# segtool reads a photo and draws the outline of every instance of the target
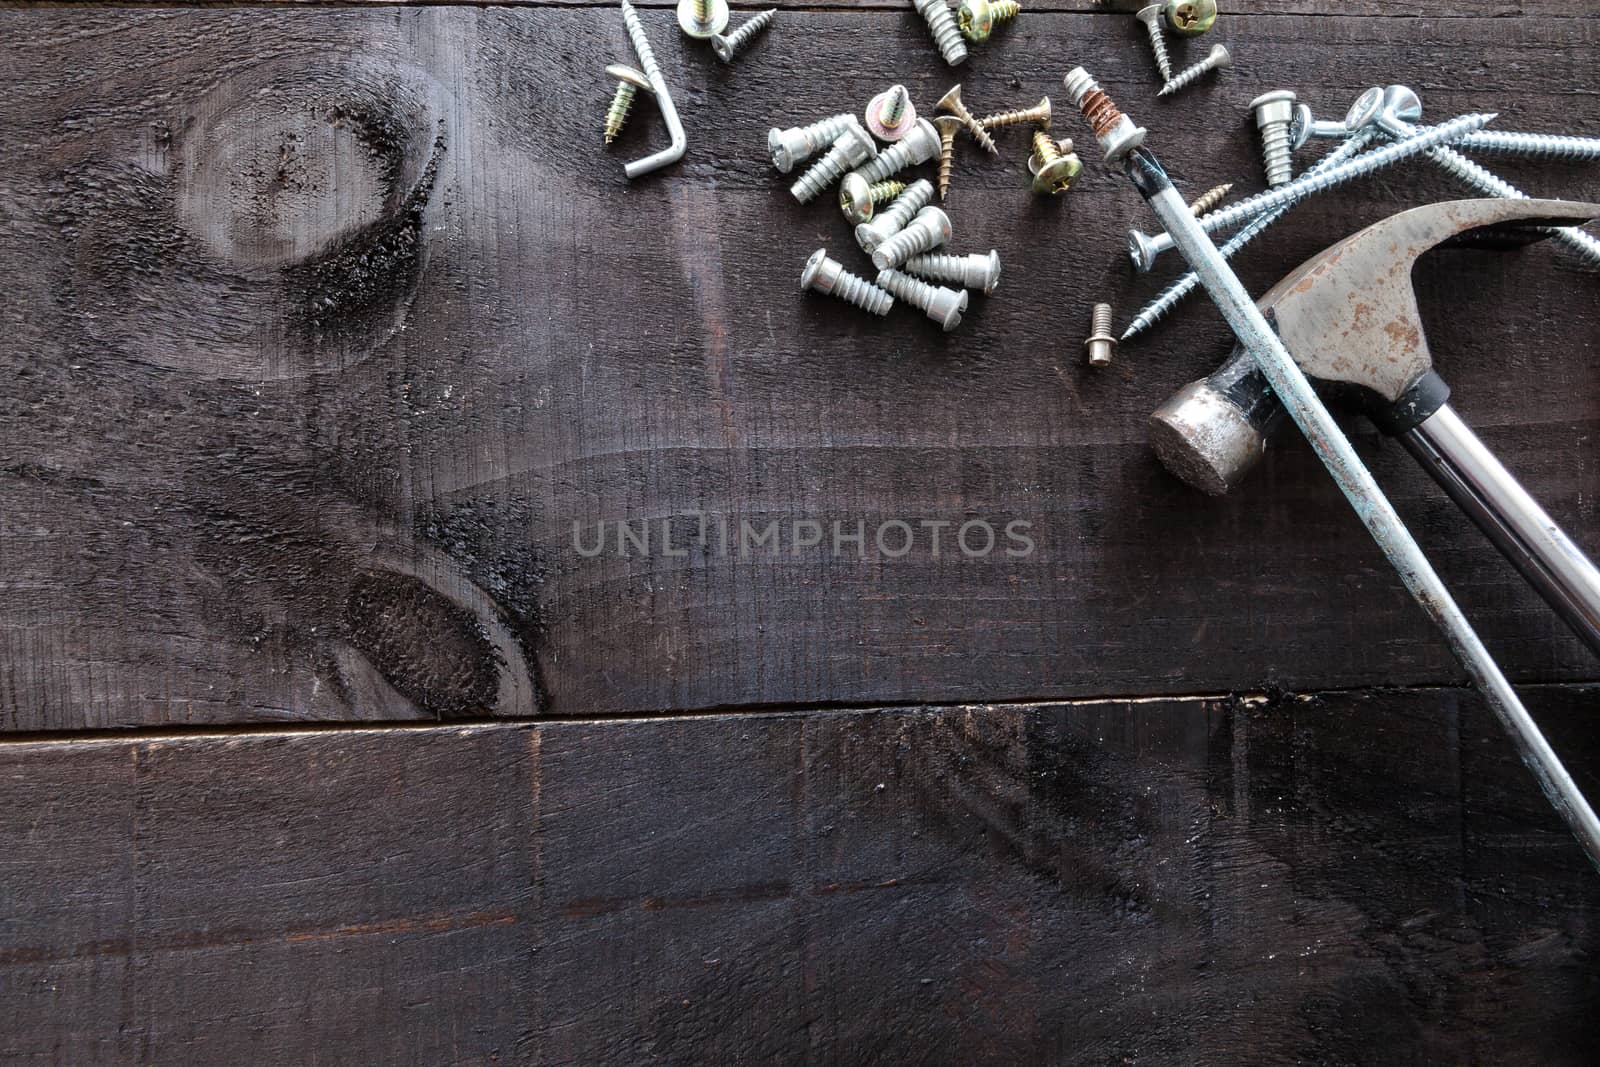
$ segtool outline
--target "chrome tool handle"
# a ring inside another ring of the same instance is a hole
[[[1447,403],[1414,429],[1400,436],[1402,443],[1596,655],[1600,655],[1600,571],[1510,474]]]

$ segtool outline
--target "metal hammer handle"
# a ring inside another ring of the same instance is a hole
[[[1600,571],[1510,474],[1447,403],[1417,427],[1399,436],[1401,442],[1595,654],[1600,656]]]

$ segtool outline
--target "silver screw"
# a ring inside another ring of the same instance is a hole
[[[880,269],[897,267],[911,256],[929,251],[947,242],[952,234],[950,220],[943,210],[932,206],[922,208],[913,220],[897,233],[881,243],[871,254],[873,265]]]
[[[1397,140],[1398,145],[1413,143],[1425,134],[1396,115],[1397,108],[1415,94],[1404,86],[1392,86],[1386,90],[1372,90],[1363,96],[1352,109],[1347,125],[1359,125],[1363,116],[1370,114],[1378,126]],[[1488,196],[1506,199],[1529,199],[1528,195],[1448,146],[1439,145],[1425,150],[1429,158],[1449,174],[1469,187]],[[1565,245],[1592,265],[1600,267],[1600,240],[1575,227],[1561,227],[1553,229],[1553,239]],[[1376,103],[1368,99],[1375,93],[1379,94]]]
[[[1162,5],[1158,3],[1146,7],[1137,12],[1136,19],[1145,24],[1156,63],[1164,84],[1172,79],[1173,71],[1165,40],[1161,22],[1162,18]]]
[[[936,157],[941,150],[941,139],[935,127],[927,119],[918,119],[910,133],[859,168],[856,172],[869,183],[876,183],[908,167],[920,164]]]
[[[1119,161],[1135,148],[1143,144],[1147,132],[1143,127],[1139,127],[1116,107],[1091,75],[1081,66],[1068,72],[1063,78],[1063,85],[1073,103],[1089,120],[1109,162]]]
[[[928,284],[892,268],[881,269],[876,284],[898,298],[923,310],[929,318],[941,325],[944,331],[948,332],[956,328],[962,320],[962,313],[968,309],[969,296],[966,291]]]
[[[1200,285],[1199,275],[1192,270],[1166,289],[1140,311],[1122,335],[1121,340],[1126,342],[1152,326],[1166,315]],[[1306,176],[1317,174],[1337,166],[1356,156],[1377,137],[1376,129],[1370,127],[1360,131],[1321,160],[1306,172]],[[1291,209],[1285,205],[1256,217],[1218,250],[1225,258],[1230,258]]]
[[[1435,146],[1460,139],[1465,133],[1481,128],[1497,116],[1491,113],[1464,115],[1411,139],[1397,142],[1315,173],[1310,172],[1291,182],[1212,213],[1197,221],[1207,234],[1230,228],[1279,207],[1292,206],[1313,195],[1367,176],[1386,167],[1421,154]],[[1133,229],[1128,236],[1130,257],[1140,272],[1150,271],[1159,256],[1174,247],[1171,235],[1165,232],[1152,236]]]
[[[809,258],[804,268],[801,279],[802,291],[813,290],[834,296],[877,316],[886,315],[893,305],[894,299],[891,293],[844,269],[842,264],[828,257],[825,248],[819,248]]]
[[[791,187],[791,194],[802,204],[809,202],[850,169],[877,155],[877,149],[870,136],[852,117],[850,123],[839,135],[823,158],[809,168]]]
[[[1458,151],[1544,161],[1583,162],[1600,161],[1600,138],[1480,129],[1468,135],[1458,143]],[[1344,121],[1314,119],[1310,107],[1297,103],[1292,135],[1294,147],[1298,151],[1313,137],[1323,139],[1344,139],[1351,135]],[[1403,120],[1414,123],[1421,118],[1420,100],[1414,108],[1401,108],[1395,113]]]
[[[1279,186],[1287,183],[1293,179],[1293,150],[1291,146],[1291,127],[1294,117],[1296,94],[1288,90],[1277,90],[1259,96],[1249,106],[1254,115],[1262,141],[1262,149],[1268,186]]]
[[[1193,65],[1166,82],[1158,94],[1163,97],[1173,95],[1193,84],[1209,72],[1231,66],[1231,55],[1223,45],[1217,43],[1212,49],[1204,61]]]
[[[777,13],[777,9],[768,9],[749,18],[731,34],[725,36],[719,33],[711,38],[712,50],[723,63],[731,63],[735,57],[755,35],[766,29],[773,21]]]
[[[998,286],[1002,266],[996,249],[987,254],[975,253],[963,255],[937,253],[914,256],[907,259],[903,265],[903,271],[934,281],[948,282],[964,288],[977,290],[987,295]]]
[[[695,39],[708,39],[722,32],[727,26],[730,15],[727,0],[679,0],[677,7],[677,19],[683,34]]]
[[[867,106],[864,117],[868,129],[881,140],[888,142],[897,141],[904,137],[913,129],[917,119],[917,112],[904,85],[895,84],[872,99]]]
[[[891,236],[900,231],[919,210],[931,202],[934,191],[933,185],[924,178],[913,183],[870,221],[857,226],[854,232],[858,245],[869,254]]]
[[[792,127],[786,130],[771,128],[768,135],[768,149],[776,169],[783,173],[789,173],[795,165],[834,141],[848,126],[855,122],[854,115],[841,112],[802,127]]]
[[[944,0],[913,0],[915,8],[927,24],[944,59],[948,65],[959,65],[967,59],[968,53],[962,38],[954,15]]]
[[[1085,342],[1090,366],[1103,367],[1110,365],[1116,345],[1116,340],[1111,333],[1113,310],[1109,303],[1098,303],[1093,307],[1091,333]]]

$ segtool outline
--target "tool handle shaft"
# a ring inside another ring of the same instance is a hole
[[[1401,436],[1401,442],[1595,654],[1600,656],[1600,570],[1547,514],[1447,403],[1413,430]]]

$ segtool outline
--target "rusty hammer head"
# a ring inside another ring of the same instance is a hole
[[[1548,224],[1571,225],[1600,215],[1600,205],[1560,201],[1495,199],[1442,202],[1394,215],[1331,247],[1292,272],[1258,301],[1303,372],[1330,398],[1355,404],[1390,434],[1404,433],[1434,413],[1448,399],[1448,388],[1434,371],[1410,276],[1418,258],[1437,245],[1472,233],[1518,244],[1548,236]],[[1217,496],[1234,487],[1262,455],[1281,409],[1248,352],[1238,350],[1217,374],[1184,387],[1150,417],[1151,444],[1169,470],[1197,488]]]

